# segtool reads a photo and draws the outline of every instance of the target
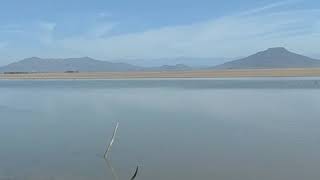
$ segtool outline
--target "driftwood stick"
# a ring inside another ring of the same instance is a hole
[[[119,176],[117,174],[115,170],[111,164],[111,162],[110,161],[106,159],[107,160],[105,160],[108,167],[111,171],[111,173],[113,177],[115,180],[119,180]]]
[[[119,178],[116,172],[112,166],[110,161],[109,158],[112,146],[114,142],[117,131],[119,126],[119,122],[118,121],[113,132],[112,138],[111,139],[107,147],[103,157],[104,157],[105,161],[106,161],[107,165],[110,169],[113,177],[114,177],[115,180],[119,180]],[[135,170],[134,174],[131,178],[130,180],[134,180],[137,176],[139,169],[138,165]]]
[[[111,140],[104,154],[104,157],[107,161],[108,159],[108,157],[110,153],[112,145],[113,145],[116,134],[119,126],[119,122],[117,122],[117,123],[114,130]]]
[[[134,180],[136,177],[138,173],[139,167],[140,166],[137,166],[134,174],[131,178],[130,180]]]

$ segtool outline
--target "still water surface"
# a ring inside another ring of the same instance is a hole
[[[256,79],[161,79],[139,80],[56,80],[14,81],[6,80],[0,81],[0,179],[47,180],[98,180],[113,179],[110,170],[101,157],[110,138],[116,122],[120,122],[119,130],[111,154],[112,165],[121,179],[126,180],[133,174],[136,165],[140,165],[140,171],[136,180],[299,180],[320,180],[320,78],[258,78]]]

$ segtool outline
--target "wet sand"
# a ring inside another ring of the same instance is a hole
[[[320,68],[294,68],[290,69],[259,69],[229,70],[208,70],[186,71],[177,71],[155,72],[92,72],[66,73],[30,73],[8,74],[0,74],[0,79],[119,79],[142,78],[224,78],[247,77],[307,77],[320,76]]]

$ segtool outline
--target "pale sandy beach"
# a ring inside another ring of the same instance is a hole
[[[68,73],[35,73],[13,74],[0,74],[0,79],[117,79],[140,78],[224,78],[247,77],[313,77],[320,76],[320,68],[294,68],[290,69],[270,69],[230,70],[209,70],[187,71],[179,71],[157,72],[90,72]]]

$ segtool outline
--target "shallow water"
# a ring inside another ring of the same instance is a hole
[[[105,162],[101,157],[110,138],[116,122],[120,122],[119,130],[111,154],[112,165],[122,179],[128,179],[133,173],[136,165],[140,165],[140,171],[136,180],[193,180],[197,179],[242,180],[318,180],[320,176],[318,168],[320,164],[320,78],[263,78],[243,79],[183,79],[117,80],[60,80],[14,81],[6,80],[0,81],[0,179],[49,180],[72,179],[112,179],[111,173]]]

